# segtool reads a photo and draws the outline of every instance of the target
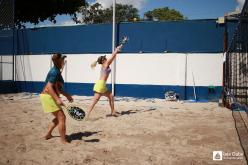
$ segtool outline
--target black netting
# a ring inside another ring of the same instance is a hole
[[[5,29],[12,28],[14,25],[14,0],[0,0],[0,29]]]
[[[14,16],[14,0],[0,0],[0,48],[1,46],[0,55],[0,83],[7,80],[13,81],[14,79],[14,46],[14,33],[15,29]]]
[[[228,50],[226,54],[226,58],[225,67],[224,74],[225,72],[224,79],[224,84],[225,98],[230,104],[230,100],[231,98],[231,102],[235,102],[239,104],[247,107],[248,103],[248,1],[246,1],[242,11],[239,17],[239,22],[231,43]]]

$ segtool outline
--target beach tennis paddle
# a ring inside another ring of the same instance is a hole
[[[82,121],[84,119],[85,115],[85,114],[84,110],[79,107],[78,107],[74,105],[66,105],[65,107],[67,111],[71,118],[76,119],[74,120]]]
[[[120,43],[121,46],[125,45],[128,41],[130,39],[126,36],[124,36],[123,38],[122,36],[122,41]]]

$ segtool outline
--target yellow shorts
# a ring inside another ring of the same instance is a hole
[[[55,101],[54,100],[51,95],[47,94],[40,94],[40,98],[44,112],[47,113],[55,112],[61,109],[61,107],[57,105]]]
[[[108,91],[106,84],[107,83],[103,80],[98,80],[95,84],[93,90],[95,92],[103,94],[104,93]]]

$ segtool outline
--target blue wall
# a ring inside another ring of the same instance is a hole
[[[16,93],[18,90],[15,82],[7,80],[5,81],[0,81],[0,94],[5,93]]]
[[[129,43],[124,47],[123,52],[130,53],[144,52],[157,53],[166,51],[171,52],[191,53],[194,52],[204,52],[208,53],[215,52],[222,52],[223,46],[223,40],[224,26],[220,26],[216,24],[216,20],[187,20],[185,21],[151,22],[123,23],[117,24],[117,41],[119,41],[123,35],[127,35],[130,39]],[[71,54],[96,53],[107,53],[111,52],[112,38],[112,24],[99,24],[97,25],[85,25],[61,27],[51,27],[28,29],[17,30],[15,34],[16,54],[48,54],[58,52]],[[5,54],[7,53],[12,54],[12,38],[0,38],[0,54]],[[228,23],[229,36],[232,36],[236,23],[234,22]],[[0,37],[2,33],[11,33],[8,31],[0,32]]]
[[[180,86],[158,85],[147,85],[125,84],[116,84],[115,86],[117,92],[114,94],[117,96],[133,97],[146,98],[159,98],[163,99],[164,97],[165,92],[170,91],[174,91],[179,94],[179,99],[185,100],[194,99],[194,94],[193,87],[191,86],[183,87],[185,86]],[[64,90],[71,94],[76,95],[81,95],[90,96],[94,95],[93,90],[94,83],[66,83],[64,86]],[[208,87],[198,86],[196,86],[196,92],[197,98],[198,100],[202,100],[217,101],[220,97],[222,88],[218,86],[214,88],[214,93],[209,92],[209,91]],[[16,82],[17,88],[20,92],[25,92],[40,93],[42,90],[45,84],[45,82],[27,82],[19,81],[21,82]],[[112,85],[108,84],[108,89],[111,90],[111,86]]]
[[[14,50],[13,45],[14,45],[13,42],[13,35],[14,31],[12,30],[0,30],[0,55],[12,55],[13,53],[13,48]]]
[[[152,53],[158,53],[166,51],[171,52],[189,53],[196,52],[201,53],[222,52],[223,48],[223,42],[224,26],[220,26],[216,24],[216,20],[187,20],[185,21],[151,22],[121,23],[117,25],[117,42],[125,35],[129,36],[130,40],[128,44],[123,48],[122,52],[127,53],[147,52]],[[54,52],[58,52],[71,54],[96,53],[107,53],[111,52],[112,42],[112,24],[100,24],[98,25],[85,25],[66,27],[52,27],[29,29],[23,29],[15,31],[15,53],[19,55],[24,54],[49,54]],[[173,86],[147,85],[117,84],[116,86],[117,96],[146,97],[151,97],[164,98],[164,93],[169,90],[172,90],[179,93],[182,99],[193,99],[193,87]],[[70,93],[84,95],[93,95],[92,90],[93,84],[79,83],[66,83],[66,88]],[[12,31],[0,31],[0,50],[0,54],[12,54],[13,47],[11,35]],[[40,92],[44,86],[44,82],[16,82],[18,91],[36,92]],[[206,98],[211,99],[218,99],[221,93],[221,87],[216,87],[216,93],[212,94],[208,92],[208,87],[197,86],[196,89],[198,99]],[[229,42],[236,26],[235,22],[228,22]],[[8,37],[2,37],[6,34]]]

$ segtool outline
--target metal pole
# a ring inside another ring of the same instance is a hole
[[[185,79],[184,86],[184,100],[187,100],[187,65],[188,61],[187,63],[188,58],[188,54],[186,52],[185,57],[185,77],[184,81]]]
[[[3,64],[2,60],[3,62],[2,58],[2,54],[0,57],[0,81],[4,80],[3,79],[2,77],[3,73],[3,69],[2,62]]]
[[[196,92],[195,85],[195,81],[193,72],[192,70],[193,83],[193,89],[195,101],[197,100]]]
[[[224,17],[225,21],[224,33],[224,37],[223,41],[224,39],[223,43],[224,41],[223,48],[223,53],[224,57],[222,69],[223,70],[222,75],[222,103],[225,108],[227,106],[226,99],[226,75],[227,77],[226,72],[227,74],[226,69],[226,63],[228,62],[226,62],[228,47],[228,31],[227,27],[228,29],[227,21],[226,17]]]
[[[115,48],[115,33],[116,29],[115,16],[116,4],[116,0],[113,0],[113,18],[112,33],[112,53],[114,52]],[[111,76],[112,84],[112,94],[115,95],[115,87],[114,89],[115,85],[115,81],[116,65],[116,58],[113,62],[111,68],[112,66],[112,72]]]
[[[12,80],[15,81],[16,81],[15,73],[16,75],[15,70],[16,66],[15,68],[16,63],[15,58],[15,0],[12,0],[13,10],[12,15],[13,13],[13,23],[12,21],[13,25],[13,59],[12,57],[13,62],[12,73]]]

